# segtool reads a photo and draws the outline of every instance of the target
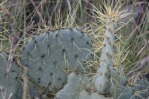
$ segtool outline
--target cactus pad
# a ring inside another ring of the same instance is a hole
[[[104,97],[104,96],[97,93],[98,92],[92,92],[94,93],[90,92],[92,93],[87,93],[89,92],[85,90],[81,92],[79,96],[79,99],[114,99],[111,97]]]
[[[59,29],[61,30],[49,31],[35,36],[28,40],[26,44],[24,44],[21,53],[21,63],[29,69],[29,77],[40,85],[49,89],[53,90],[62,88],[67,81],[67,73],[69,73],[72,71],[76,70],[80,71],[84,71],[86,67],[85,68],[84,62],[90,60],[91,58],[91,52],[90,54],[91,48],[91,41],[89,37],[84,33],[82,33],[76,29]]]
[[[7,99],[8,99],[9,96],[10,98],[11,99],[21,99],[22,88],[21,84],[18,80],[17,78],[19,78],[19,72],[18,67],[14,64],[16,63],[12,63],[12,67],[9,73],[8,72],[8,77],[6,80],[6,74],[8,67],[7,69],[8,63],[8,54],[3,52],[1,52],[0,55],[0,99],[4,99],[2,94],[5,93],[2,91],[4,91],[3,89],[5,88],[7,93],[6,96]]]
[[[56,94],[55,99],[72,99],[76,97],[78,96],[75,94],[77,94],[79,90],[83,89],[83,85],[86,85],[89,79],[87,76],[77,75],[73,72],[70,74],[69,74],[67,83],[62,90],[61,90]]]

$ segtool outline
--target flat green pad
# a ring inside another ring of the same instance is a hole
[[[22,85],[18,80],[19,76],[20,76],[18,67],[16,66],[15,62],[12,63],[12,67],[9,73],[8,72],[8,77],[9,78],[5,79],[6,78],[6,74],[8,62],[8,54],[3,52],[1,52],[0,55],[0,99],[4,99],[2,98],[3,90],[1,89],[6,88],[7,90],[7,98],[11,95],[12,95],[10,99],[21,99],[22,97],[21,98],[22,90]]]
[[[21,53],[21,60],[22,64],[28,67],[29,71],[28,76],[29,74],[29,77],[40,85],[47,88],[47,87],[53,91],[54,89],[58,89],[58,90],[63,87],[66,84],[67,80],[67,73],[69,73],[75,70],[81,71],[85,70],[86,67],[84,63],[89,60],[90,60],[92,55],[91,54],[92,49],[91,42],[90,38],[84,33],[82,33],[76,29],[62,29],[58,30],[45,32],[35,36],[28,40],[28,41],[25,45],[24,43]]]

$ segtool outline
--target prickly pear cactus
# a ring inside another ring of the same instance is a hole
[[[144,99],[148,99],[147,98],[149,95],[149,81],[145,78],[141,78],[137,79],[137,80],[133,86],[132,87],[133,92],[135,96],[135,99],[141,99],[143,96]]]
[[[6,74],[7,70],[8,60],[7,61],[8,57],[8,54],[7,54],[3,52],[1,52],[0,55],[0,99],[9,99],[7,98],[12,99],[20,99],[22,98],[21,93],[22,95],[22,86],[20,81],[18,80],[19,76],[19,70],[17,66],[16,67],[15,63],[11,63],[13,64],[11,70],[8,74],[8,78],[6,80],[5,77],[6,79]],[[4,89],[6,89],[6,94],[4,93]]]
[[[98,92],[89,92],[85,90],[81,92],[78,99],[114,99],[111,97],[106,97],[97,93]]]
[[[82,33],[76,29],[59,29],[61,30],[50,31],[37,35],[28,40],[23,46],[21,53],[21,63],[29,69],[28,74],[29,77],[40,85],[40,86],[45,87],[52,90],[52,91],[57,90],[63,87],[67,81],[67,73],[68,73],[75,70],[80,71],[85,71],[86,68],[84,62],[90,60],[91,58],[91,52],[90,54],[91,48],[91,41],[89,37],[84,33]]]
[[[69,74],[67,83],[62,90],[58,91],[59,92],[55,95],[55,99],[75,99],[76,96],[77,98],[78,91],[82,90],[80,89],[84,89],[84,88],[87,84],[87,83],[89,80],[90,79],[86,76],[80,75],[73,72],[70,74]]]
[[[114,16],[110,15],[112,14],[110,13],[114,11],[109,11],[109,16],[104,20],[106,24],[105,23],[106,30],[105,28],[104,39],[104,45],[102,49],[100,60],[100,65],[98,69],[97,70],[97,74],[96,74],[94,79],[93,80],[94,86],[97,91],[97,94],[103,95],[104,97],[109,96],[113,96],[114,99],[137,99],[146,98],[149,94],[149,89],[148,91],[149,84],[147,80],[143,79],[138,79],[141,81],[136,81],[134,86],[130,86],[127,84],[127,80],[124,74],[124,72],[123,74],[120,67],[118,70],[114,69],[114,58],[113,60],[114,55],[113,54],[114,50],[113,45],[114,47],[114,37],[115,39],[114,30],[115,24],[116,24],[113,19]],[[79,98],[82,99],[84,98]],[[143,91],[144,90],[146,91]],[[144,92],[141,92],[142,91]]]
[[[58,93],[57,94],[58,98],[56,99],[63,99],[68,97],[68,99],[136,99],[147,98],[149,94],[149,92],[148,88],[149,84],[147,80],[143,79],[140,79],[136,81],[135,85],[131,86],[130,87],[127,83],[127,80],[124,74],[123,68],[122,66],[118,66],[120,67],[118,70],[114,69],[114,62],[113,57],[114,47],[113,49],[114,43],[114,37],[115,39],[114,32],[114,27],[115,23],[110,19],[108,19],[106,23],[106,29],[104,37],[104,45],[102,49],[100,61],[100,65],[98,69],[97,68],[97,73],[94,78],[93,81],[93,88],[91,87],[86,90],[80,91],[79,95],[78,96],[76,95],[75,97],[75,92],[72,92],[72,94],[69,94],[71,87],[67,85],[69,85],[69,83]]]

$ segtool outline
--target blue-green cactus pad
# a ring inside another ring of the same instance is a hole
[[[29,77],[40,85],[47,88],[47,87],[52,90],[55,89],[60,89],[67,81],[67,73],[76,70],[81,71],[85,70],[86,66],[85,68],[84,62],[85,62],[91,59],[91,41],[89,37],[84,33],[82,33],[76,29],[59,29],[61,30],[50,31],[42,33],[33,37],[26,42],[23,46],[21,53],[21,61],[23,65],[28,67],[29,71]]]
[[[16,65],[14,61],[12,64],[12,69],[11,67],[9,74],[8,72],[8,77],[6,80],[6,75],[7,71],[8,67],[7,69],[8,63],[8,54],[3,52],[1,52],[0,55],[0,99],[4,99],[2,98],[3,96],[2,97],[3,90],[1,89],[6,88],[7,92],[7,99],[11,94],[11,98],[9,99],[21,99],[22,89],[22,83],[21,85],[20,81],[18,81],[19,76],[20,76],[18,67]]]

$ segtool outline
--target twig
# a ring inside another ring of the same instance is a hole
[[[27,73],[28,69],[25,67],[24,67],[22,76],[24,84],[23,87],[23,98],[21,99],[27,99],[27,91],[28,87],[27,89],[28,85]]]
[[[39,17],[41,18],[42,22],[44,22],[44,18],[43,20],[42,15],[38,9],[38,6],[37,8],[33,0],[30,0],[34,7]]]

